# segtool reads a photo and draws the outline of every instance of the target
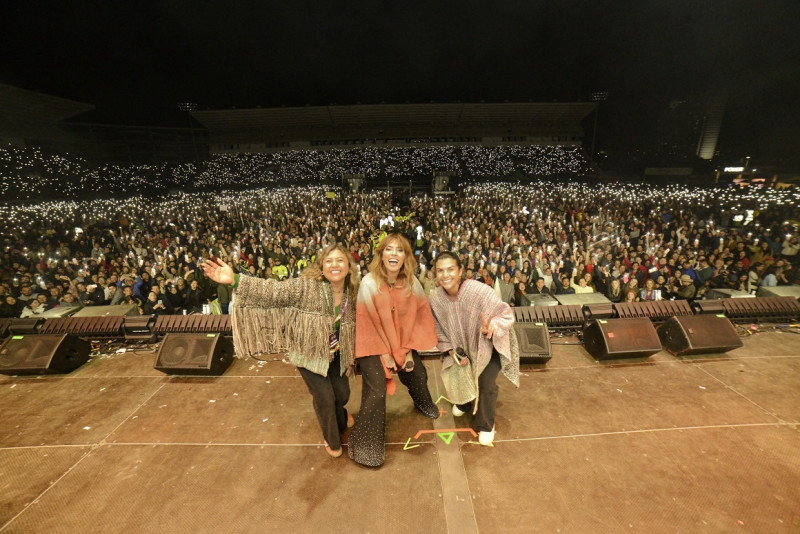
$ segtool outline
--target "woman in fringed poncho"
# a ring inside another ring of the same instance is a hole
[[[350,253],[340,245],[330,245],[319,254],[315,263],[305,269],[301,277],[279,282],[235,274],[230,266],[212,260],[203,265],[206,275],[217,283],[234,284],[235,298],[232,310],[232,322],[236,354],[240,357],[263,353],[273,353],[285,347],[292,363],[297,366],[313,398],[313,404],[326,444],[326,451],[332,458],[342,455],[341,436],[354,421],[344,408],[350,396],[349,379],[354,362],[356,299],[358,288],[358,274]]]
[[[358,417],[348,442],[348,453],[357,463],[375,468],[383,464],[385,456],[385,428],[386,394],[394,394],[395,386],[393,371],[408,389],[416,408],[429,418],[438,418],[438,410],[432,399],[427,386],[427,373],[416,351],[435,349],[437,341],[431,311],[423,289],[415,276],[416,264],[408,239],[399,234],[389,234],[377,247],[369,271],[361,283],[358,296],[355,356],[362,374],[362,399]]]
[[[438,339],[438,349],[442,352],[449,352],[442,364],[442,375],[449,397],[454,403],[452,410],[453,416],[461,416],[468,410],[474,412],[473,427],[479,434],[479,442],[483,445],[491,445],[494,438],[495,414],[499,388],[495,382],[500,370],[515,386],[519,387],[519,350],[516,336],[513,330],[514,316],[511,309],[488,285],[472,280],[462,280],[463,268],[457,255],[450,252],[440,254],[435,265],[438,287],[430,294],[430,303],[433,311]],[[453,355],[457,348],[463,349],[464,357],[460,359]]]

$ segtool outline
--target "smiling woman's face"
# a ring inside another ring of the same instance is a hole
[[[382,258],[383,264],[390,278],[394,278],[399,274],[403,267],[406,255],[402,245],[398,240],[394,240],[386,245],[382,253]]]
[[[456,262],[452,258],[446,257],[437,261],[436,266],[436,275],[437,281],[441,287],[451,295],[457,294],[463,272],[463,268],[458,266]]]
[[[342,251],[338,250],[333,250],[323,259],[323,275],[325,279],[334,284],[343,281],[348,274],[349,268],[348,259]]]

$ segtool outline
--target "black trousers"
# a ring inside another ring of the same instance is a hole
[[[502,368],[499,353],[494,349],[490,361],[480,375],[478,379],[479,392],[478,405],[478,409],[473,420],[473,429],[478,432],[483,431],[490,432],[494,427],[497,400],[499,391],[499,388],[496,383],[496,379]],[[462,411],[471,413],[473,408],[474,401],[466,404],[457,405]]]
[[[348,454],[353,460],[362,465],[379,468],[385,461],[386,383],[381,357],[376,355],[357,359],[362,377],[362,397],[360,409],[348,441]],[[413,351],[414,368],[412,372],[399,371],[396,376],[407,388],[416,408],[429,418],[437,418],[440,412],[432,400],[427,384],[427,372],[418,354]]]
[[[347,412],[345,406],[349,400],[350,394],[349,377],[340,373],[340,358],[338,354],[330,364],[327,375],[325,377],[300,367],[298,369],[313,399],[313,406],[325,440],[333,451],[341,448],[341,442],[340,435],[347,430]]]

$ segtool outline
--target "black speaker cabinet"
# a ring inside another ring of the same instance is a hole
[[[582,306],[582,312],[587,321],[595,319],[608,319],[614,317],[614,304],[610,302],[606,303],[600,303],[586,304]]]
[[[68,373],[76,369],[88,361],[91,348],[90,342],[68,334],[34,334],[32,335],[13,335],[6,339],[0,347],[0,373],[10,375],[51,374]]]
[[[584,330],[584,342],[586,350],[597,360],[628,358],[642,358],[647,357],[660,351],[662,347],[657,332],[649,318],[632,318],[628,319],[600,319],[589,323]]]
[[[147,315],[135,317],[133,316],[125,316],[123,320],[123,328],[124,336],[126,341],[135,340],[152,342],[155,338],[154,326],[156,321],[155,316]]]
[[[705,299],[694,301],[691,306],[695,314],[699,315],[704,314],[724,315],[726,312],[723,299]]]
[[[730,320],[723,316],[717,315],[696,315],[692,316],[673,317],[659,327],[658,334],[662,344],[667,351],[674,355],[710,354],[725,352],[744,346],[742,342]]]
[[[154,368],[168,374],[218,376],[222,374],[232,364],[234,352],[232,340],[218,333],[214,334],[192,333],[169,333],[163,338],[155,361]]]
[[[37,317],[30,318],[12,318],[9,327],[9,333],[16,335],[28,335],[37,334],[45,321],[44,319]]]
[[[552,357],[552,352],[547,325],[543,323],[514,323],[514,330],[518,340],[521,364],[546,364]]]

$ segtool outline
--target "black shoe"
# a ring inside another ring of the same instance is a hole
[[[439,408],[435,405],[426,409],[420,407],[415,405],[416,409],[425,416],[432,419],[438,419],[440,415]]]

